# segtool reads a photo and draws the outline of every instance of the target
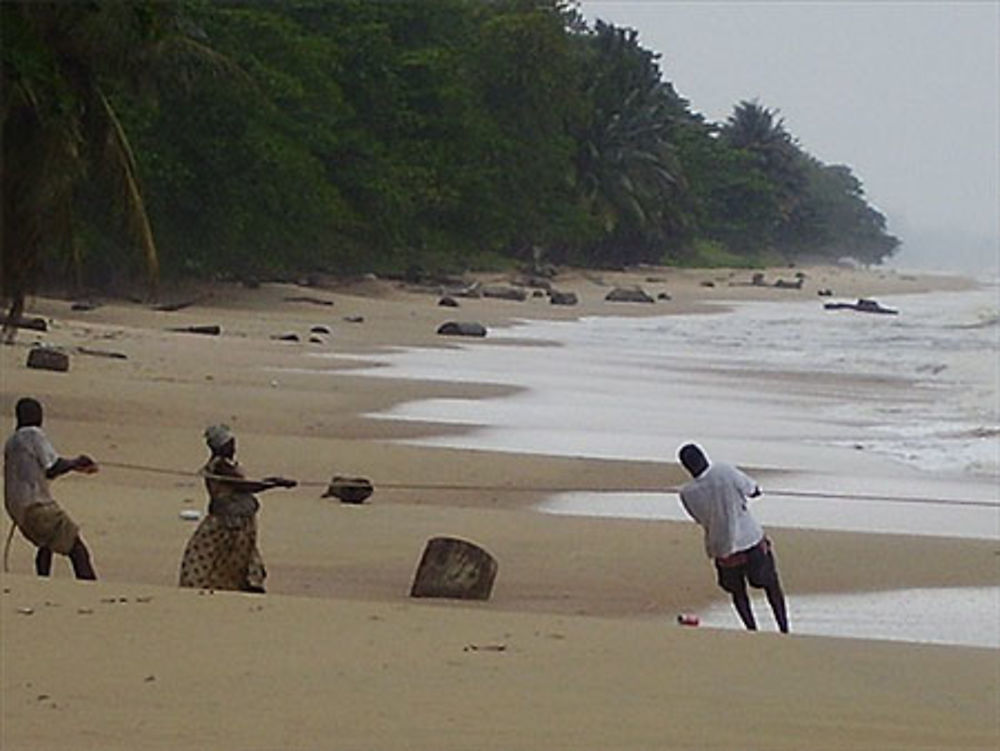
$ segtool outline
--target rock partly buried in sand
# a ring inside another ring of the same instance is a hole
[[[633,287],[616,287],[607,294],[604,299],[611,302],[625,302],[648,303],[655,303],[654,299],[638,286]]]
[[[475,322],[459,322],[451,321],[441,324],[437,330],[437,334],[441,335],[456,336],[485,337],[487,333],[486,327],[479,323]]]
[[[453,298],[448,296],[444,296],[437,301],[439,306],[456,308],[459,307],[459,303]]]
[[[572,306],[578,303],[577,295],[573,292],[566,292],[554,290],[551,290],[549,294],[550,304],[555,305],[559,305]]]
[[[34,347],[29,352],[27,360],[27,367],[35,369],[41,369],[59,372],[67,372],[69,369],[69,357],[66,353],[59,350],[46,347]]]
[[[496,559],[481,547],[465,540],[451,537],[436,537],[428,541],[417,569],[411,590],[410,597],[424,597],[475,600],[486,600],[490,598],[498,567]]]
[[[488,298],[501,299],[523,302],[527,299],[527,293],[522,289],[512,287],[494,286],[488,286],[481,289],[482,297]]]
[[[783,279],[779,279],[775,281],[774,286],[776,288],[791,289],[802,289],[804,281],[804,277],[798,277],[795,281],[791,281]]]
[[[321,497],[325,498],[336,497],[343,503],[350,504],[362,504],[372,495],[374,489],[370,480],[363,477],[352,477],[334,476],[331,480],[327,489]]]

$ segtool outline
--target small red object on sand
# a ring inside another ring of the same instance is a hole
[[[696,614],[686,613],[682,613],[677,616],[677,621],[680,625],[689,626],[698,626],[700,623],[700,619]]]

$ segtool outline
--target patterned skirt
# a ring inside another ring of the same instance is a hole
[[[255,516],[234,517],[209,514],[202,521],[186,545],[181,565],[179,581],[180,586],[206,589],[263,592],[266,573],[256,541],[257,533]]]

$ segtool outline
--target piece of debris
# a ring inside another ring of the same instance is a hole
[[[201,511],[194,509],[184,509],[179,512],[179,516],[182,520],[189,521],[199,521],[201,518]]]
[[[107,350],[93,349],[80,346],[82,347],[77,347],[77,352],[84,355],[114,359],[120,359],[124,360],[128,359],[126,354],[120,352]]]
[[[29,607],[22,607],[17,609],[17,613],[23,615],[31,615],[34,613],[34,609]]]
[[[438,304],[440,306],[456,308],[459,307],[459,303],[453,298],[448,296],[445,296],[439,299]]]
[[[485,644],[481,645],[475,644],[467,644],[462,650],[467,652],[472,651],[480,651],[501,652],[506,651],[507,645],[503,643],[498,643],[494,644]]]
[[[872,299],[859,298],[856,303],[836,302],[825,303],[824,308],[828,310],[848,309],[868,313],[888,314],[893,315],[898,314],[898,310],[887,308],[882,306],[876,301]]]
[[[359,315],[351,315],[343,317],[344,322],[359,324],[365,321],[364,317]]]
[[[152,306],[153,310],[161,312],[174,312],[185,309],[199,303],[206,298],[202,297],[199,297],[180,301],[160,304]]]
[[[94,310],[100,307],[100,304],[92,301],[76,301],[71,304],[71,311],[85,312]]]
[[[195,334],[216,336],[221,334],[221,326],[214,324],[209,325],[195,325],[183,327],[174,327],[166,330],[178,333],[188,333]]]
[[[299,335],[293,332],[288,332],[283,334],[277,335],[273,335],[270,337],[272,340],[281,341],[300,342],[300,339]]]
[[[310,328],[310,332],[316,334],[331,334],[331,331],[329,327],[324,325],[315,325]]]
[[[59,372],[67,372],[69,369],[69,356],[63,351],[47,347],[33,347],[29,352],[27,360],[27,367],[35,369],[41,369]]]
[[[287,296],[283,299],[288,302],[297,302],[325,306],[333,306],[334,302],[333,301],[321,298],[309,296]]]

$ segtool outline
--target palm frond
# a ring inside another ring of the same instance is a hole
[[[97,86],[96,94],[109,125],[109,138],[107,143],[110,166],[114,167],[124,189],[127,221],[140,245],[145,258],[150,295],[155,294],[159,273],[159,261],[157,248],[137,178],[135,158],[129,141],[115,110],[102,90]]]

